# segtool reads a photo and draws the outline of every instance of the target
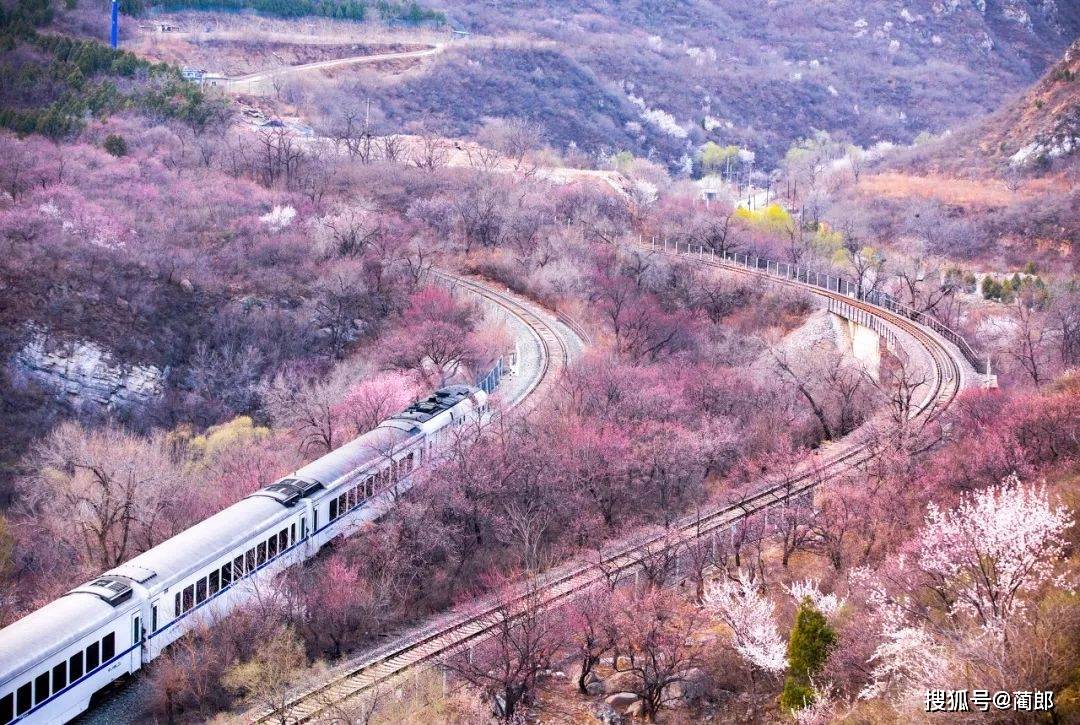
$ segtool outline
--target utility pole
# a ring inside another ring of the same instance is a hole
[[[752,186],[751,183],[752,177],[753,159],[747,163],[747,208],[752,210],[753,208]]]
[[[110,37],[111,47],[115,50],[118,46],[118,0],[112,0],[111,5],[111,30]]]

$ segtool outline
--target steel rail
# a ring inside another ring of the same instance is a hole
[[[541,360],[540,373],[533,382],[513,400],[505,402],[504,410],[514,410],[528,401],[540,398],[536,394],[547,388],[570,361],[570,350],[563,336],[546,320],[526,303],[508,293],[502,292],[483,282],[442,270],[433,270],[433,274],[443,281],[462,288],[489,301],[517,319],[527,328],[537,343]],[[581,337],[577,323],[563,316],[556,316],[558,320],[572,333]]]
[[[470,604],[467,611],[451,612],[350,663],[344,673],[289,700],[284,709],[288,722],[310,722],[331,709],[334,705],[384,685],[410,671],[415,672],[443,657],[484,640],[505,616],[510,616],[539,591],[542,607],[552,607],[599,584],[603,579],[635,570],[654,547],[677,549],[690,541],[731,529],[740,521],[806,494],[819,484],[829,480],[872,458],[874,453],[865,440],[866,426],[848,436],[825,456],[814,454],[785,481],[769,483],[742,498],[682,517],[666,531],[643,533],[619,542],[603,552],[599,563],[572,561],[520,585],[509,595],[490,595]],[[930,390],[911,412],[909,418],[932,420],[939,416],[959,392],[964,381],[960,366],[947,344],[913,320],[879,306],[797,280],[771,275],[766,271],[727,264],[715,259],[702,259],[709,265],[803,289],[821,297],[852,306],[910,335],[914,342],[928,352],[934,375]],[[261,712],[253,721],[259,723],[281,719],[280,710]]]

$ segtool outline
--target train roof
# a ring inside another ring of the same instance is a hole
[[[156,577],[181,578],[192,570],[203,566],[209,561],[251,539],[254,533],[284,515],[288,511],[273,499],[264,497],[248,497],[166,540],[109,572],[104,576],[117,575],[143,582],[153,591],[162,580]]]
[[[417,401],[400,413],[392,417],[391,420],[408,420],[420,423],[425,422],[463,401],[471,396],[482,392],[478,389],[467,385],[452,385],[437,390],[427,397]]]
[[[414,403],[403,411],[391,417],[372,430],[358,437],[299,469],[289,477],[319,483],[329,488],[342,477],[353,471],[381,461],[410,438],[423,432],[421,425],[472,396],[480,393],[479,389],[464,385],[455,385],[439,389],[429,396]]]
[[[102,627],[115,617],[118,610],[101,598],[86,592],[72,592],[53,601],[0,630],[0,682],[6,682],[49,655],[73,644]]]
[[[381,425],[379,427],[358,437],[297,470],[290,478],[298,478],[318,482],[329,488],[342,477],[354,470],[385,459],[386,455],[397,450],[400,444],[419,433],[419,429],[407,432],[393,426]]]
[[[0,680],[5,682],[54,652],[67,647],[112,621],[131,596],[127,579],[142,583],[156,594],[163,583],[177,580],[252,539],[253,533],[288,515],[288,509],[272,496],[250,496],[202,521],[0,630]],[[411,405],[376,428],[303,467],[290,477],[302,479],[301,484],[314,482],[329,486],[351,471],[378,460],[421,431],[421,425],[467,399],[484,394],[479,389],[466,385],[453,385],[441,389]]]

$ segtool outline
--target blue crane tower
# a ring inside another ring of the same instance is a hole
[[[111,28],[110,39],[111,47],[115,50],[118,46],[118,0],[112,0],[111,5]]]

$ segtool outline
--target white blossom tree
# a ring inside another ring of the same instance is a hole
[[[918,565],[948,611],[974,616],[984,627],[997,629],[1024,610],[1026,597],[1048,584],[1065,585],[1055,571],[1067,545],[1064,533],[1074,524],[1069,513],[1063,506],[1052,506],[1043,486],[1024,486],[1014,473],[997,485],[963,498],[955,510],[942,510],[933,503],[929,505],[925,526],[918,540]]]
[[[930,504],[924,526],[913,541],[914,556],[898,562],[898,571],[884,576],[860,575],[860,589],[866,592],[867,605],[878,612],[882,640],[870,658],[873,669],[870,683],[860,695],[865,698],[884,696],[902,713],[923,712],[926,689],[961,689],[982,685],[1007,673],[1010,649],[1009,632],[1030,632],[1038,610],[1027,605],[1048,586],[1067,586],[1057,568],[1067,552],[1065,533],[1074,523],[1066,508],[1052,505],[1044,487],[1024,484],[1014,474],[996,485],[966,496],[950,511]]]
[[[768,672],[779,673],[787,668],[786,643],[777,630],[774,604],[759,592],[750,576],[741,570],[735,579],[725,578],[713,583],[709,588],[705,597],[706,607],[717,615],[732,630],[735,651],[752,665]]]
[[[808,598],[816,610],[828,618],[834,617],[845,603],[845,599],[834,593],[830,594],[825,594],[821,592],[817,584],[811,580],[793,582],[785,588],[795,601],[800,602]]]

